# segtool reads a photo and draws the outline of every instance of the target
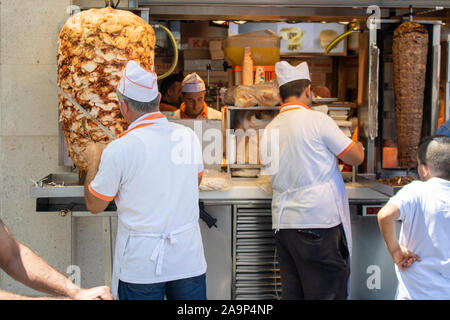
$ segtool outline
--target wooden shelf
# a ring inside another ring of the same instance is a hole
[[[254,111],[273,110],[279,111],[280,106],[263,106],[245,107],[246,108],[241,107],[231,106],[226,107],[230,110],[242,110],[246,111],[250,110]]]

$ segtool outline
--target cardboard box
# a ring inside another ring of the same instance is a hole
[[[211,60],[211,69],[214,70],[220,71],[224,71],[223,66],[224,60],[222,59],[218,59],[216,60]]]
[[[221,60],[225,58],[224,51],[220,50],[216,50],[214,51],[210,51],[210,56],[212,60]]]
[[[211,64],[211,60],[207,59],[198,59],[194,60],[184,60],[184,70],[188,71],[207,70],[207,65],[210,64]]]
[[[180,22],[181,43],[187,43],[189,38],[194,38],[194,37],[198,38],[219,39],[225,39],[228,35],[228,29],[222,27],[214,26],[210,26],[208,21],[197,21],[193,22],[192,21],[188,22]]]
[[[213,70],[209,72],[210,80],[210,84],[216,84],[220,82],[224,84],[228,83],[228,73],[223,71],[217,71]],[[208,75],[208,71],[203,71],[197,70],[196,72],[204,81],[206,85],[207,83]],[[185,71],[185,75],[186,75],[192,71]]]
[[[209,51],[208,50],[194,49],[189,49],[187,50],[183,50],[183,56],[185,60],[189,60],[206,59],[211,59],[211,56]]]
[[[212,51],[222,51],[222,41],[220,40],[210,40],[209,45],[209,50]]]
[[[200,38],[194,37],[196,38],[188,38],[188,48],[190,49],[205,50],[209,50],[209,41],[211,41],[207,38]]]

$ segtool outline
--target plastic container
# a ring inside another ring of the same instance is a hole
[[[253,68],[253,72],[257,73],[256,72],[257,67],[263,67],[264,69],[265,76],[265,81],[275,80],[276,78],[275,67],[274,65],[268,66],[261,66],[255,65]],[[233,70],[235,73],[235,84],[233,85],[238,85],[242,84],[242,66],[235,66],[234,65]]]
[[[281,37],[270,30],[264,30],[246,33],[228,37],[223,42],[223,47],[227,58],[233,66],[242,65],[245,47],[250,47],[251,49],[253,61],[254,65],[273,65],[280,60],[280,43]]]

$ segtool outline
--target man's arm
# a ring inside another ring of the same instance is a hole
[[[70,300],[70,298],[61,297],[55,298],[57,297],[29,297],[13,293],[1,290],[0,291],[0,300],[67,300],[65,299]]]
[[[334,154],[340,159],[344,162],[352,166],[359,165],[364,161],[364,151],[363,147],[361,143],[353,141],[346,136],[331,117],[321,114],[320,116],[322,120],[320,131],[323,141],[330,151]]]
[[[89,187],[91,183],[94,179],[98,171],[102,153],[102,149],[94,143],[90,143],[86,149],[85,156],[87,159],[87,171],[84,185],[84,189],[85,201],[87,208],[91,213],[95,214],[103,212],[106,209],[110,202],[102,199],[98,197],[93,194]]]
[[[81,289],[66,277],[53,268],[29,248],[16,240],[11,234],[0,219],[0,267],[14,279],[36,290],[58,296],[68,297],[74,299],[112,299],[109,287],[100,287],[89,289]],[[10,293],[4,291],[0,291],[0,299],[30,299],[30,298]]]
[[[395,222],[400,216],[400,211],[395,204],[388,203],[379,211],[378,216],[378,221],[380,229],[386,244],[387,248],[391,255],[395,263],[401,270],[405,270],[411,266],[414,261],[420,261],[420,257],[411,252],[406,248],[400,245],[396,237],[395,228]]]
[[[359,142],[355,142],[350,148],[349,150],[340,156],[338,154],[338,158],[339,158],[344,162],[350,165],[355,166],[360,165],[364,160],[364,150],[362,144]]]

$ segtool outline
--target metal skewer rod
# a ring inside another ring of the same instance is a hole
[[[81,112],[90,119],[94,121],[99,127],[101,129],[111,138],[113,139],[117,139],[117,137],[108,129],[97,119],[93,116],[77,103],[65,92],[58,86],[50,80],[49,81],[50,83],[54,85],[57,89],[59,93],[60,93],[67,99]]]

